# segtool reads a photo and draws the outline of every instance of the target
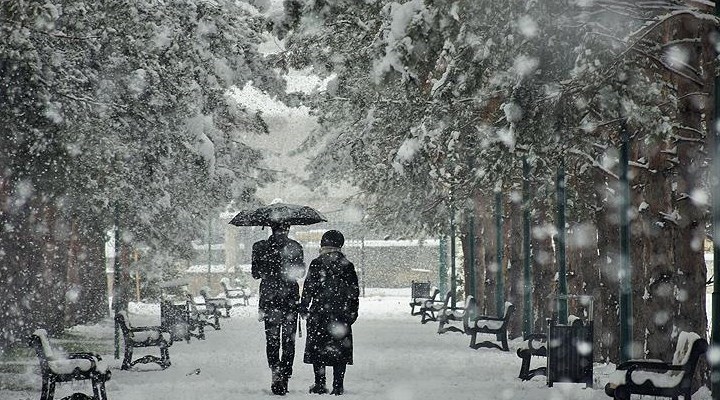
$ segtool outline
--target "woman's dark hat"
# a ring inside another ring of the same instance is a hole
[[[344,242],[344,237],[342,233],[336,230],[329,230],[323,234],[322,238],[320,243],[321,247],[335,247],[339,248],[343,246]]]

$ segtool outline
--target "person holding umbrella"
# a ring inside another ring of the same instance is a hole
[[[251,270],[253,278],[261,279],[259,295],[259,309],[260,319],[264,322],[267,360],[272,373],[271,392],[281,396],[287,393],[288,381],[291,377],[295,352],[295,337],[297,326],[299,294],[298,280],[303,278],[305,271],[302,245],[288,237],[289,223],[271,223],[272,234],[268,239],[255,242],[252,248],[252,265]]]
[[[312,207],[285,203],[278,199],[271,204],[254,209],[240,211],[229,223],[236,226],[270,226],[273,232],[268,239],[259,241],[253,244],[252,253],[252,276],[256,279],[260,279],[259,308],[260,320],[264,322],[266,341],[266,349],[268,364],[272,372],[272,380],[271,389],[274,394],[283,395],[287,393],[288,381],[292,374],[298,318],[299,288],[298,282],[305,274],[305,268],[302,245],[288,237],[289,225],[308,225],[328,221],[325,217]]]
[[[347,364],[353,364],[353,343],[352,326],[358,317],[359,295],[358,279],[354,266],[341,251],[344,241],[344,235],[335,229],[324,233],[321,239],[320,255],[311,262],[303,288],[300,307],[301,316],[307,319],[307,336],[303,362],[313,365],[315,381],[309,390],[310,393],[321,394],[327,393],[326,382],[326,366],[333,366],[332,394],[341,396],[344,392],[344,377]]]

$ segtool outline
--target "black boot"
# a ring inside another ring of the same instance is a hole
[[[313,364],[313,368],[315,379],[315,383],[309,389],[309,393],[316,394],[324,394],[328,392],[326,385],[326,375],[325,366],[317,364]]]
[[[331,394],[336,395],[342,395],[344,392],[344,377],[346,369],[346,364],[342,364],[338,365],[333,365],[333,389]]]
[[[274,368],[272,371],[272,377],[271,390],[273,394],[278,395],[285,395],[287,392],[287,381],[282,372],[279,368]]]

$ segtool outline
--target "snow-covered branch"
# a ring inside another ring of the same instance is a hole
[[[600,163],[593,157],[591,155],[584,152],[576,148],[568,149],[568,153],[577,155],[582,157],[589,161],[592,166],[597,168],[603,172],[607,175],[615,179],[619,180],[619,176],[614,173],[608,169]]]

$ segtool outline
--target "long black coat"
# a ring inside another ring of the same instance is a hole
[[[299,300],[299,286],[297,281],[305,275],[302,246],[296,241],[289,238],[285,235],[272,234],[267,240],[263,240],[253,243],[251,275],[256,279],[261,279],[259,294],[259,309],[267,315],[273,311],[281,311],[285,312],[296,311]]]
[[[353,346],[352,325],[356,320],[358,315],[359,295],[358,278],[353,264],[338,250],[322,254],[311,262],[303,289],[301,304],[301,309],[308,310],[306,346],[304,356],[304,362],[310,364],[330,365],[353,364]]]

